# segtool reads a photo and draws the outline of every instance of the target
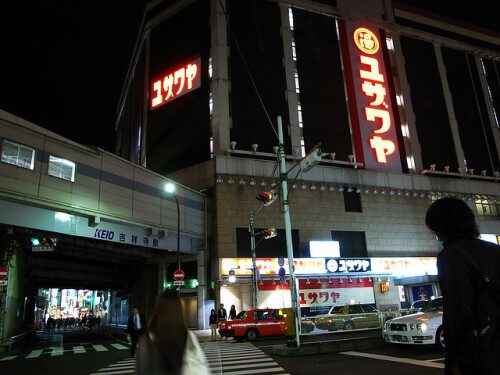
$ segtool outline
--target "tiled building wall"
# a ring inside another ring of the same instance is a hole
[[[306,247],[309,240],[331,240],[331,230],[352,231],[365,231],[366,237],[368,256],[413,256],[420,255],[435,256],[438,251],[437,243],[434,237],[427,229],[424,222],[426,210],[431,202],[427,199],[366,194],[361,195],[363,213],[345,212],[343,194],[338,192],[301,190],[301,188],[292,189],[290,195],[292,228],[298,229],[302,248]],[[259,204],[255,197],[259,192],[270,188],[257,186],[239,185],[237,179],[234,185],[216,184],[217,230],[217,239],[218,257],[236,257],[236,228],[243,228],[248,226],[250,210],[258,210]],[[273,205],[263,208],[255,219],[257,227],[276,227],[283,228],[283,216],[279,211],[279,205],[277,200]]]

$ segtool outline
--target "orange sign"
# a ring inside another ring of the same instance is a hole
[[[354,35],[354,41],[357,47],[363,52],[367,54],[374,54],[378,51],[380,46],[379,41],[373,32],[365,28],[362,27],[355,30]]]
[[[230,270],[234,270],[236,276],[251,276],[252,272],[252,258],[222,258],[220,262],[220,270],[221,276],[228,276]],[[326,271],[324,258],[294,258],[295,272],[297,274],[325,274]],[[257,258],[256,261],[257,268],[260,275],[278,275],[279,271],[278,258]],[[287,258],[285,259],[285,263],[283,267],[288,275],[289,270]]]

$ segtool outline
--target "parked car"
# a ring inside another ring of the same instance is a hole
[[[331,331],[342,330],[348,330],[372,328],[380,328],[380,322],[379,313],[372,304],[349,304],[341,306],[333,306],[330,310],[328,314],[316,315],[314,324],[319,329]]]
[[[415,344],[420,345],[433,344],[444,349],[445,343],[442,324],[443,306],[442,296],[435,299],[430,301],[421,311],[417,313],[396,318],[385,323],[383,332],[385,341],[390,343],[407,344]]]
[[[246,311],[241,311],[234,320],[220,322],[218,326],[220,337],[233,337],[238,340],[241,340],[245,338],[252,341],[260,337],[279,336],[284,335],[287,330],[284,316],[280,315],[279,309],[253,309]]]

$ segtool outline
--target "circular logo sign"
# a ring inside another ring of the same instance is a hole
[[[182,281],[184,278],[184,271],[183,271],[179,269],[174,272],[174,280],[177,281]]]
[[[375,54],[379,49],[380,45],[378,39],[373,32],[365,28],[357,28],[354,32],[354,41],[357,47],[363,52],[367,54]]]
[[[336,260],[334,259],[330,259],[329,261],[328,259],[326,266],[328,271],[332,273],[339,271],[338,270],[338,264]]]
[[[279,257],[281,258],[278,258],[278,265],[281,267],[284,265],[285,261],[283,257]]]

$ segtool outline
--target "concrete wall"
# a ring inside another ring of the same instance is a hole
[[[415,256],[420,255],[435,256],[439,250],[433,234],[426,229],[424,221],[426,211],[430,203],[428,199],[392,196],[370,195],[361,195],[363,213],[345,212],[343,194],[338,192],[302,190],[298,187],[290,192],[292,227],[299,230],[299,235],[302,248],[307,248],[309,240],[331,240],[331,230],[352,231],[364,231],[366,236],[368,256]],[[216,201],[217,248],[219,257],[236,257],[236,228],[247,228],[249,211],[258,209],[259,205],[255,197],[261,191],[267,189],[259,186],[239,185],[237,181],[233,185],[217,184],[215,197]],[[279,202],[268,207],[264,207],[256,217],[256,227],[265,227],[276,226],[283,229],[283,217],[279,210]]]

